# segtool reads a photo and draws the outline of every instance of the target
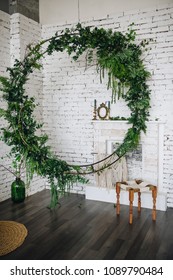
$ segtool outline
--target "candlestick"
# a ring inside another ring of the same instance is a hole
[[[93,116],[93,120],[96,120],[97,119],[96,115],[97,109],[97,102],[95,98],[94,100],[94,105]]]

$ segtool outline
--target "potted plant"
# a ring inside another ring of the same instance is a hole
[[[24,181],[22,181],[20,177],[16,177],[15,181],[11,184],[11,198],[13,202],[23,202],[25,199],[25,185]]]
[[[11,185],[11,198],[13,202],[22,202],[25,200],[26,192],[26,188],[25,188],[27,184],[21,179],[22,175],[23,165],[23,160],[20,156],[16,156],[16,158],[12,160],[12,165],[14,169],[15,170],[10,170],[12,169],[8,168],[2,164],[1,165],[2,167],[12,174],[15,178]]]

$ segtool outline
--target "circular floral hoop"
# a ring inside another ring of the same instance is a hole
[[[7,103],[7,110],[1,109],[0,114],[9,122],[7,127],[2,128],[2,139],[7,145],[11,146],[11,154],[13,157],[13,165],[16,169],[16,176],[20,176],[21,167],[26,167],[29,181],[35,173],[48,178],[51,188],[51,202],[50,207],[53,208],[58,202],[59,196],[65,193],[75,181],[79,181],[83,183],[87,181],[82,175],[100,171],[110,166],[109,164],[105,165],[99,170],[94,169],[95,163],[84,166],[72,166],[56,157],[47,145],[48,136],[46,134],[39,136],[35,133],[43,126],[38,124],[33,115],[33,112],[36,106],[34,98],[26,95],[24,87],[29,75],[35,69],[41,69],[40,59],[46,54],[50,55],[55,51],[66,51],[75,61],[82,53],[87,52],[86,60],[89,64],[92,60],[94,55],[92,50],[96,50],[96,58],[101,80],[107,72],[108,79],[108,88],[112,88],[112,101],[120,97],[124,99],[131,111],[131,115],[128,121],[132,126],[128,130],[122,144],[116,150],[113,154],[117,153],[118,159],[130,150],[135,149],[139,142],[141,131],[146,131],[146,121],[148,120],[150,104],[150,91],[146,82],[150,74],[146,69],[141,58],[144,49],[148,42],[144,40],[138,46],[135,42],[135,33],[130,27],[125,35],[120,32],[114,32],[110,29],[83,27],[79,24],[74,28],[70,29],[66,29],[59,34],[57,33],[51,38],[43,41],[33,47],[28,45],[28,53],[22,61],[16,60],[13,68],[6,68],[9,73],[9,78],[4,77],[0,77],[0,81],[2,84],[3,98]],[[47,42],[47,46],[45,50],[41,47]],[[128,88],[128,92],[123,91],[125,87]]]

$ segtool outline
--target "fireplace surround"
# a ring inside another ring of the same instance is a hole
[[[126,158],[127,162],[128,174],[128,180],[141,179],[150,183],[158,187],[157,204],[156,206],[158,210],[162,210],[165,211],[167,207],[166,204],[166,194],[163,189],[163,148],[164,126],[164,122],[154,121],[149,121],[147,124],[147,132],[141,134],[141,139],[138,148],[134,151],[127,154]],[[118,144],[122,142],[127,131],[130,126],[127,121],[115,121],[105,120],[103,121],[97,120],[93,121],[94,137],[94,154],[111,154]],[[86,187],[86,198],[90,199],[116,203],[115,193],[115,189],[110,189],[97,187],[95,181],[93,184]],[[144,193],[142,196],[142,207],[152,208],[152,204],[149,193]],[[128,199],[122,191],[121,198],[121,204],[129,205]],[[134,206],[137,206],[137,200],[134,201]]]

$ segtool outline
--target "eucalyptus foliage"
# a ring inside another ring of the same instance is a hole
[[[66,29],[60,33],[57,33],[51,38],[41,42],[35,46],[28,46],[28,54],[24,57],[23,61],[15,60],[14,66],[6,69],[10,77],[0,77],[0,81],[2,85],[3,98],[7,104],[7,109],[0,109],[0,114],[8,123],[7,127],[2,127],[2,139],[11,149],[10,155],[13,156],[13,165],[16,169],[16,176],[20,178],[20,171],[22,167],[26,167],[29,181],[34,173],[48,178],[51,188],[52,198],[50,208],[54,207],[58,203],[58,199],[60,195],[64,194],[73,183],[79,181],[83,183],[87,180],[80,174],[85,174],[80,166],[72,166],[64,161],[59,159],[52,153],[50,148],[47,144],[48,136],[45,134],[40,135],[36,132],[42,128],[42,124],[38,123],[33,115],[34,110],[36,106],[34,97],[29,97],[25,91],[25,85],[29,75],[36,69],[41,69],[41,59],[46,54],[50,55],[56,51],[61,52],[66,51],[76,61],[85,51],[87,63],[91,63],[94,57],[97,61],[97,67],[100,72],[100,81],[107,75],[107,87],[112,89],[112,101],[116,101],[120,97],[124,99],[131,111],[131,115],[128,120],[132,127],[127,132],[123,142],[117,149],[115,153],[120,157],[130,150],[135,149],[139,142],[141,131],[146,131],[146,121],[148,120],[150,104],[150,91],[146,82],[150,74],[146,69],[141,58],[144,49],[146,48],[147,42],[143,41],[139,44],[135,44],[135,32],[130,28],[126,34],[119,32],[113,32],[111,29],[83,27],[79,24],[74,28],[70,29]],[[91,164],[88,168],[91,172],[97,172]],[[43,51],[43,45],[47,43],[46,47]],[[108,168],[104,164],[103,169]],[[125,92],[124,88],[128,89]]]

